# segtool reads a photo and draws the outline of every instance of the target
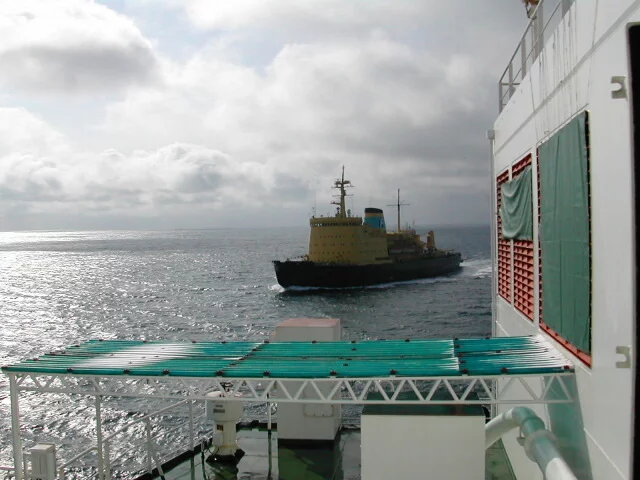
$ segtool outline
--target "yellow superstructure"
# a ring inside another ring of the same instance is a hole
[[[388,256],[386,233],[379,229],[375,229],[363,224],[361,217],[323,217],[319,218],[313,217],[310,221],[311,228],[308,257],[310,261],[325,263],[358,264],[388,263],[390,260]]]
[[[334,217],[311,217],[310,222],[310,235],[308,259],[313,262],[324,263],[334,263],[356,265],[361,265],[387,263],[391,262],[388,253],[386,231],[383,220],[377,222],[376,226],[363,223],[362,217],[351,216],[345,207],[346,187],[350,185],[350,181],[344,179],[344,167],[342,178],[335,181],[334,187],[340,190],[340,202],[332,202],[338,206],[338,211]],[[373,212],[372,217],[378,218],[380,214]]]
[[[310,236],[307,260],[317,263],[332,263],[350,265],[367,265],[409,261],[429,255],[437,255],[438,251],[435,246],[435,237],[433,231],[428,232],[427,243],[423,242],[414,229],[410,228],[400,230],[400,206],[404,205],[400,200],[398,190],[398,232],[387,232],[383,211],[377,208],[366,208],[364,222],[362,217],[352,216],[345,206],[346,188],[351,186],[350,180],[344,180],[344,167],[342,177],[334,182],[334,188],[339,189],[339,201],[331,202],[338,206],[336,214],[332,216],[311,217],[310,222]]]

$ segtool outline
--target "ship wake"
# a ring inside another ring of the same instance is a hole
[[[466,277],[479,278],[487,278],[491,277],[492,271],[492,263],[490,258],[484,258],[482,259],[477,259],[465,260],[462,264],[462,270],[461,275]]]

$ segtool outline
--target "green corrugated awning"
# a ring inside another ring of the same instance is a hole
[[[104,340],[94,340],[12,365],[1,367],[5,373],[31,373],[110,376],[147,376],[257,378],[295,378],[306,379],[340,377],[346,378],[401,377],[426,377],[474,375],[488,375],[562,372],[572,368],[570,363],[541,338],[528,336],[507,338],[379,340],[346,342],[195,342],[189,343]]]

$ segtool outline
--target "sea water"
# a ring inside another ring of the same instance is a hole
[[[310,290],[287,292],[277,284],[271,260],[304,255],[308,246],[307,228],[181,230],[171,231],[13,232],[0,233],[0,364],[9,364],[91,339],[206,340],[265,340],[282,320],[295,317],[341,318],[344,339],[483,337],[491,333],[490,278],[490,231],[488,227],[436,228],[437,246],[460,251],[464,259],[462,271],[450,276],[336,291]],[[27,437],[66,439],[79,450],[95,440],[94,409],[91,398],[77,396],[69,402],[60,395],[21,394],[21,416],[32,425]],[[11,465],[10,402],[7,377],[0,374],[0,465]],[[345,421],[357,421],[357,410],[346,408]],[[427,228],[417,228],[418,233],[426,234]]]

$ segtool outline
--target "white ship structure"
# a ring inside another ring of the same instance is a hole
[[[165,478],[207,478],[206,465],[226,465],[267,478],[409,478],[468,479],[627,480],[640,476],[635,404],[637,400],[638,280],[640,136],[640,0],[528,0],[525,5],[531,20],[498,83],[499,114],[488,134],[491,150],[492,184],[493,330],[491,338],[463,338],[343,341],[339,319],[288,319],[279,324],[270,341],[254,342],[94,340],[1,368],[10,383],[13,464],[1,467],[11,478]],[[96,436],[79,453],[73,438],[54,440],[22,410],[27,395],[31,403],[37,394],[46,402],[59,397],[91,399]],[[359,433],[344,432],[340,416],[344,405],[363,405]],[[248,434],[238,419],[263,407],[268,419],[261,432]],[[295,450],[295,444],[331,444],[326,462],[302,460],[308,450]],[[126,413],[131,400],[149,406],[149,414],[129,418]],[[269,454],[259,454],[249,448],[258,445]],[[329,465],[325,473],[308,472]],[[218,473],[209,478],[232,478]]]

